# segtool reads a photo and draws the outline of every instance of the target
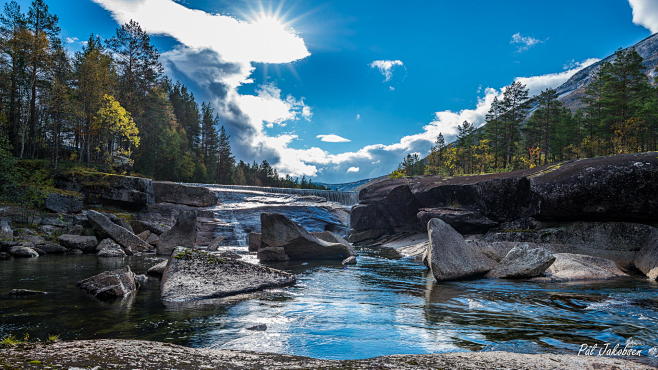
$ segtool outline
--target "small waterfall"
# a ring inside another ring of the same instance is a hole
[[[328,190],[306,189],[288,188],[266,187],[239,185],[204,185],[214,189],[219,189],[248,190],[282,194],[292,194],[308,196],[317,196],[325,198],[327,201],[341,204],[347,206],[351,206],[358,203],[358,192],[344,192]]]

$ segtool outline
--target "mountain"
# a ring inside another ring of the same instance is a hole
[[[565,106],[574,111],[583,106],[581,99],[584,95],[586,87],[592,82],[603,63],[614,60],[614,54],[600,61],[589,66],[579,71],[568,80],[556,89],[559,97],[559,100],[563,102]],[[646,68],[645,73],[651,77],[655,75],[654,71],[658,65],[658,32],[635,44],[626,49],[634,48],[638,54],[644,58],[644,64]]]
[[[353,191],[357,191],[360,187],[368,183],[374,179],[364,179],[353,182],[347,183],[338,184],[316,183],[315,184],[324,186],[329,190],[345,192]]]

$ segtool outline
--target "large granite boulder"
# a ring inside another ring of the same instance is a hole
[[[418,212],[417,217],[421,224],[425,225],[433,218],[437,218],[442,220],[450,225],[457,231],[462,234],[481,234],[498,225],[498,223],[484,216],[480,212],[462,209],[450,208],[423,208]]]
[[[120,245],[115,242],[111,239],[108,238],[101,241],[96,248],[98,257],[105,257],[103,258],[112,257],[125,257],[126,254]]]
[[[135,234],[111,221],[108,217],[101,213],[96,211],[90,210],[87,214],[88,219],[94,229],[102,237],[108,237],[112,239],[124,248],[125,252],[130,255],[137,252],[143,252],[153,250],[152,246],[142,240]]]
[[[484,275],[496,266],[496,262],[484,254],[473,245],[466,242],[461,234],[454,230],[450,225],[439,219],[431,219],[428,224],[429,243],[426,254],[424,258],[433,275],[437,281],[442,281],[463,279],[475,277]]]
[[[220,257],[204,251],[179,247],[174,250],[164,271],[161,282],[161,298],[165,301],[171,301],[176,302],[223,297],[290,285],[296,282],[294,275],[264,266],[252,264],[234,259]]]
[[[51,243],[46,243],[38,246],[38,248],[46,254],[62,254],[66,253],[70,250],[69,249],[59,244]]]
[[[34,249],[34,245],[30,243],[25,243],[22,245],[9,247],[9,253],[13,256],[17,258],[32,258],[39,257],[39,253]]]
[[[82,211],[84,203],[82,197],[74,195],[57,193],[49,193],[44,202],[44,208],[50,211],[57,213],[78,213]]]
[[[59,237],[58,240],[59,243],[67,248],[72,249],[79,249],[85,252],[92,253],[96,251],[96,247],[98,244],[98,239],[94,236],[85,236],[65,234]]]
[[[546,277],[538,279],[561,282],[570,281],[604,280],[623,277],[628,277],[628,275],[621,271],[613,261],[607,259],[591,256],[567,253],[555,253],[555,261],[546,271]]]
[[[650,240],[636,255],[634,261],[634,266],[652,280],[658,280],[658,231],[654,231]]]
[[[261,213],[261,249],[268,248],[282,248],[290,260],[336,260],[341,261],[350,256],[356,255],[350,246],[339,243],[324,241],[312,235],[303,228],[290,220],[283,215],[274,213]]]
[[[163,260],[157,264],[150,267],[147,271],[147,275],[157,277],[162,277],[163,274],[166,267],[168,263],[168,260]]]
[[[171,182],[157,181],[153,181],[153,188],[156,202],[163,202],[188,205],[198,207],[205,207],[217,205],[217,197],[210,189],[203,187]]]
[[[55,186],[61,189],[78,192],[84,196],[84,200],[86,204],[99,204],[120,207],[125,209],[134,210],[140,209],[154,202],[153,188],[151,179],[138,177],[109,174],[91,171],[70,171],[59,174],[55,176]]]
[[[109,300],[126,297],[136,291],[138,286],[135,280],[135,275],[128,266],[124,268],[105,272],[80,281],[76,285],[83,290],[101,300]]]
[[[197,236],[197,229],[196,225],[197,221],[197,213],[194,211],[184,211],[179,214],[173,227],[164,233],[160,235],[159,239],[157,242],[157,253],[163,255],[170,255],[175,248],[179,246],[188,247],[192,247],[195,245]]]
[[[519,279],[517,278],[529,278],[541,276],[551,264],[553,264],[556,258],[549,252],[542,248],[532,248],[527,244],[522,244],[511,249],[493,270],[489,271],[486,276],[490,278]]]

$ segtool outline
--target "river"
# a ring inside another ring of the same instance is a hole
[[[106,270],[129,264],[135,272],[142,273],[157,261],[153,256],[132,257],[121,259],[99,259],[92,255],[70,256],[45,256],[34,259],[0,261],[0,337],[11,334],[43,339],[53,333],[64,339],[123,338],[155,340],[200,347],[283,353],[329,359],[352,359],[394,354],[412,354],[454,351],[500,350],[531,353],[549,352],[576,353],[583,343],[626,343],[645,350],[658,345],[658,301],[655,284],[638,278],[586,284],[563,284],[522,281],[479,280],[436,284],[421,264],[408,260],[389,259],[370,249],[359,249],[358,265],[346,267],[335,264],[287,264],[274,266],[297,274],[298,282],[295,286],[227,300],[205,301],[182,305],[163,305],[159,298],[159,280],[152,279],[132,298],[110,303],[100,302],[86,295],[75,286],[76,281]],[[248,230],[256,229],[259,212],[280,210],[312,230],[332,225],[339,229],[341,204],[321,202],[306,194],[281,194],[253,189],[218,189],[222,204],[214,209],[216,233],[234,236],[226,239],[227,248],[246,254],[243,237]],[[16,298],[3,294],[13,288],[45,290],[48,295]],[[252,255],[247,260],[257,262]]]

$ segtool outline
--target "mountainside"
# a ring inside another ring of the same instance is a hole
[[[591,82],[603,63],[612,61],[614,58],[614,54],[600,61],[589,66],[581,70],[556,89],[560,100],[569,108],[574,111],[582,106],[581,99],[584,95],[585,89]],[[627,49],[634,48],[644,60],[644,64],[646,68],[645,73],[649,76],[655,76],[654,70],[658,67],[658,33],[648,37]]]

